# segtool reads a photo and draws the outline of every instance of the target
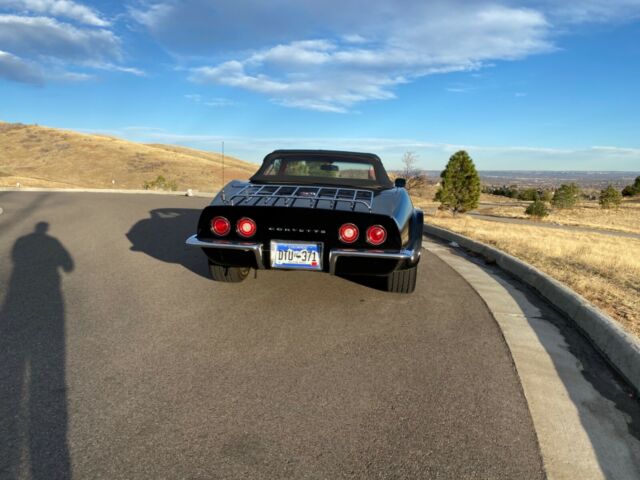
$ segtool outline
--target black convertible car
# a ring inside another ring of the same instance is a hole
[[[413,207],[402,178],[391,183],[379,157],[373,154],[335,151],[303,150],[277,150],[266,156],[261,167],[248,181],[233,181],[226,185],[201,214],[196,234],[187,239],[187,245],[201,247],[208,258],[212,279],[225,282],[239,282],[245,279],[251,269],[272,269],[320,271],[342,276],[364,275],[382,277],[387,291],[409,293],[414,291],[421,251],[423,220],[422,211]]]

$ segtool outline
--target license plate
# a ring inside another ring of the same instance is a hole
[[[290,242],[271,241],[270,255],[272,268],[292,269],[313,270],[322,270],[322,243]]]

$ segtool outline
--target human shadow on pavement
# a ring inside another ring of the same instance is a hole
[[[208,278],[209,276],[206,258],[199,248],[190,248],[185,246],[185,240],[196,232],[199,217],[202,209],[172,208],[163,208],[150,211],[150,217],[139,221],[133,225],[126,235],[131,244],[131,250],[143,252],[153,258],[168,263],[179,264],[196,274]]]
[[[12,479],[24,477],[39,480],[71,479],[70,455],[67,439],[68,420],[65,369],[65,310],[60,271],[71,272],[74,267],[73,259],[58,239],[47,234],[49,224],[40,221],[35,227],[34,232],[20,238],[14,244],[11,256],[13,268],[3,304],[0,310],[0,478]]]

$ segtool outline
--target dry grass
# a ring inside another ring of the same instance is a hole
[[[438,188],[435,184],[430,184],[418,189],[412,189],[410,192],[415,205],[426,210],[438,209],[439,203],[433,200]],[[499,207],[508,207],[514,204],[517,204],[516,209],[523,212],[528,202],[525,202],[510,198],[482,193],[480,197],[480,204],[481,208],[487,205]]]
[[[0,121],[0,186],[15,186],[17,182],[26,187],[68,187],[140,189],[145,181],[150,181],[161,175],[168,179],[176,181],[180,190],[189,188],[202,191],[217,191],[221,185],[221,158],[219,154],[166,145],[145,145],[103,135],[87,135],[74,132],[43,127],[4,123]],[[226,179],[246,179],[257,170],[257,166],[231,157],[225,157]],[[113,186],[112,179],[117,182]]]
[[[618,209],[601,209],[597,202],[583,202],[574,209],[566,210],[553,210],[549,216],[541,221],[545,222],[554,223],[562,225],[573,225],[636,233],[640,233],[640,201],[633,199],[626,199]],[[528,218],[524,213],[526,202],[521,206],[481,206],[477,212],[513,218]]]
[[[490,222],[462,215],[454,218],[448,213],[437,210],[440,204],[432,200],[437,187],[431,186],[420,192],[411,192],[414,204],[426,211],[426,221],[449,229],[495,246],[533,265],[569,286],[617,320],[629,331],[640,337],[640,240],[597,234],[578,233],[574,231],[550,230],[544,227]],[[600,208],[597,202],[584,202],[574,209],[553,211],[543,222],[640,233],[640,199],[626,199],[619,209],[605,210]],[[513,218],[529,218],[523,213],[528,202],[496,196],[483,194],[477,212]]]
[[[480,201],[481,205],[484,204],[504,204],[509,205],[516,204],[526,206],[529,202],[503,196],[490,194],[482,193],[480,197]]]
[[[436,217],[428,217],[425,221],[460,233],[496,247],[522,259],[564,283],[619,321],[622,326],[636,336],[640,336],[640,240],[597,234],[580,234],[555,229],[551,235],[548,228],[525,225],[503,224],[485,221],[463,216],[456,218],[441,214]]]
[[[563,225],[579,226],[612,230],[635,233],[640,233],[640,198],[636,197],[632,199],[624,199],[622,205],[617,209],[601,209],[597,201],[586,201],[579,204],[576,208],[568,210],[555,209],[542,222]],[[530,219],[523,212],[530,202],[494,195],[482,194],[480,200],[480,205],[476,212],[486,214],[512,218]],[[411,192],[413,201],[416,206],[423,209],[427,215],[437,215],[439,204],[433,200],[437,187],[433,184],[422,189]]]
[[[428,185],[422,188],[409,191],[410,192],[413,203],[416,207],[421,208],[428,215],[435,215],[440,204],[433,200],[438,187],[435,185]]]

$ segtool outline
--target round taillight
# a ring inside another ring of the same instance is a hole
[[[211,230],[215,235],[222,236],[226,236],[230,232],[231,226],[229,221],[224,217],[219,216],[211,219]]]
[[[255,222],[251,219],[247,217],[239,219],[236,226],[236,230],[239,235],[246,238],[252,237],[257,231],[257,226]]]
[[[353,243],[358,239],[359,233],[357,226],[351,223],[346,223],[341,226],[339,230],[339,238],[343,243],[347,243],[349,244]]]
[[[387,235],[385,228],[379,225],[373,225],[367,229],[366,235],[368,243],[376,246],[381,244],[385,242]]]

